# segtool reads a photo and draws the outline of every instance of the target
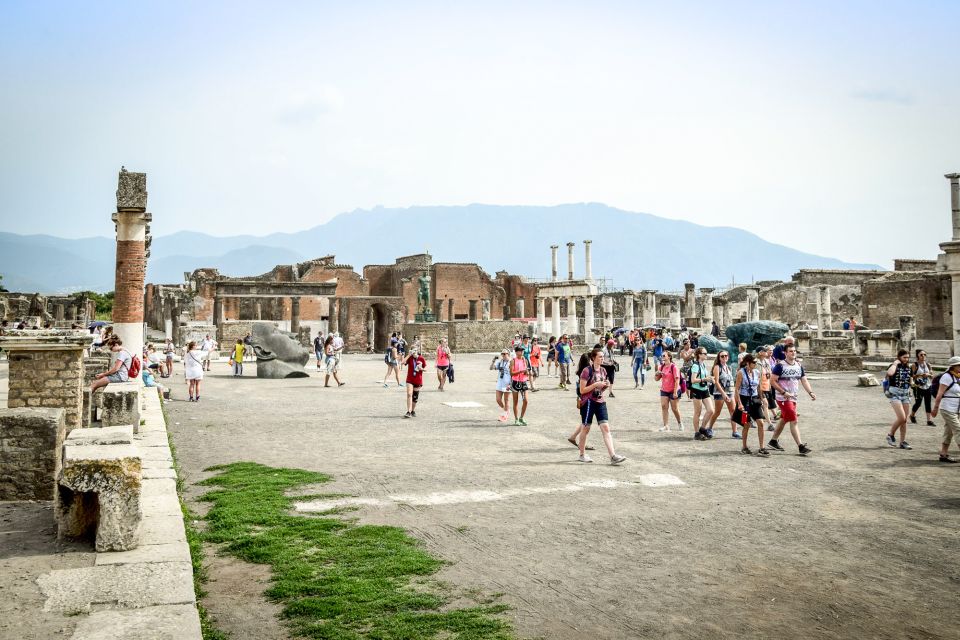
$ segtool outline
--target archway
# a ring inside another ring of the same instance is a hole
[[[368,321],[367,332],[369,343],[374,351],[384,351],[387,347],[393,323],[391,320],[391,310],[386,304],[380,303],[375,303],[370,306],[368,313]]]

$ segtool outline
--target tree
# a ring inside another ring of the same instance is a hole
[[[3,278],[2,274],[0,274],[0,292],[8,292],[8,290],[3,286],[2,282]]]
[[[96,306],[96,315],[97,319],[109,320],[111,318],[114,299],[114,292],[112,291],[102,294],[91,291],[84,291],[79,293],[84,295],[95,302]]]

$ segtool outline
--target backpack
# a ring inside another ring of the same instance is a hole
[[[576,390],[578,395],[578,407],[582,407],[594,394],[598,393],[596,390],[592,391],[586,398],[580,392],[579,382],[582,378],[578,375],[578,382]],[[587,386],[598,381],[596,376],[597,372],[591,364],[590,366],[591,374],[588,379]],[[603,374],[600,378],[600,380],[606,379],[606,371],[602,369]]]
[[[141,371],[141,361],[139,357],[135,355],[132,355],[131,362],[130,366],[128,370],[128,379],[133,380],[137,379],[140,375]]]
[[[385,363],[389,364],[391,359],[392,352],[392,348],[388,347],[385,351],[384,358],[384,363]]]
[[[447,376],[447,381],[451,383],[455,382],[454,373],[454,366],[452,360],[450,360],[448,366],[446,374]]]

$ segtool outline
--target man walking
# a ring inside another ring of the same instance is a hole
[[[557,362],[560,372],[560,379],[559,388],[563,389],[567,389],[570,382],[570,378],[569,374],[571,358],[572,356],[568,337],[565,333],[557,344]]]

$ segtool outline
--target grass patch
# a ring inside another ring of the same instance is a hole
[[[244,462],[210,468],[220,473],[199,484],[215,487],[200,499],[211,503],[202,539],[223,545],[222,550],[245,561],[271,565],[273,583],[266,596],[284,606],[282,612],[293,632],[303,637],[327,640],[354,640],[365,637],[380,640],[407,640],[437,638],[467,640],[506,640],[514,638],[510,625],[498,615],[508,608],[485,597],[489,605],[446,610],[451,598],[436,590],[414,589],[411,582],[416,577],[433,575],[444,564],[424,551],[419,542],[397,527],[361,525],[335,517],[312,517],[291,515],[292,504],[304,496],[289,497],[286,492],[299,486],[329,482],[329,476],[303,470],[275,468]]]

